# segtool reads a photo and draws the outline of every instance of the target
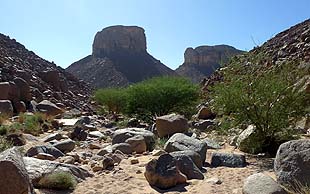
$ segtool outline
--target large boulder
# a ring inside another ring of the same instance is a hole
[[[43,187],[39,183],[41,179],[45,177],[46,174],[51,174],[57,172],[66,172],[71,174],[76,180],[76,181],[80,182],[88,177],[89,177],[93,176],[88,171],[82,168],[78,167],[74,165],[66,164],[61,163],[47,160],[42,160],[34,158],[29,157],[25,157],[23,158],[24,160],[25,166],[33,185],[38,188],[38,186]]]
[[[187,180],[186,176],[181,173],[177,165],[177,163],[176,159],[169,154],[162,154],[158,159],[154,159],[147,163],[144,175],[147,180],[151,186],[154,186],[160,189],[167,189],[175,186],[179,184],[185,184]]]
[[[243,187],[243,194],[287,194],[287,192],[274,180],[270,177],[262,173],[258,173],[250,176],[245,180]]]
[[[19,149],[15,147],[10,149],[9,149],[1,153],[0,154],[0,172],[1,176],[0,181],[0,193],[3,194],[32,194],[33,192],[33,188],[31,183],[27,172],[25,166],[21,153],[17,150]]]
[[[253,125],[249,125],[239,136],[236,143],[239,149],[244,152],[250,153],[254,153],[258,152],[262,144],[261,140],[258,138],[255,132],[256,132],[256,127]],[[257,145],[258,147],[255,146]]]
[[[212,153],[211,160],[211,166],[216,167],[220,166],[233,167],[245,167],[246,165],[246,160],[245,155],[241,154],[225,153]]]
[[[194,138],[181,133],[176,133],[165,143],[164,150],[168,152],[180,151],[191,150],[197,152],[200,156],[203,163],[206,159],[207,145],[206,143]]]
[[[112,144],[123,143],[128,139],[133,137],[137,135],[140,135],[144,137],[147,146],[147,150],[151,151],[154,149],[155,145],[155,141],[154,134],[151,132],[147,130],[140,128],[125,128],[123,129],[119,129],[114,132],[112,140]]]
[[[157,132],[159,137],[163,137],[177,133],[182,133],[187,131],[188,129],[189,128],[187,119],[183,118],[185,117],[180,115],[174,114],[168,114],[170,115],[166,115],[159,117],[156,118],[156,126]]]
[[[64,153],[62,152],[58,149],[52,146],[46,145],[39,145],[32,147],[28,150],[27,151],[25,155],[29,157],[32,157],[37,155],[41,153],[47,154],[51,155],[56,158],[64,156]]]
[[[294,140],[281,144],[277,152],[274,164],[274,169],[277,179],[280,184],[294,186],[296,183],[304,185],[310,185],[310,140],[305,139],[303,140]]]
[[[62,152],[65,153],[72,152],[70,151],[74,150],[75,146],[75,142],[74,141],[70,139],[66,139],[66,140],[61,141],[54,144],[53,146]]]
[[[81,141],[85,141],[87,139],[88,135],[88,134],[82,127],[78,126],[77,126],[72,130],[74,131],[70,132],[68,136],[72,139],[74,140]]]
[[[6,100],[10,99],[9,97],[10,87],[11,89],[10,84],[9,82],[0,82],[0,92],[1,90],[0,95],[0,100]]]
[[[199,169],[191,158],[190,156],[183,154],[171,154],[173,153],[169,154],[172,155],[177,161],[177,165],[180,171],[185,175],[186,175],[187,179],[200,179],[200,180],[204,179],[204,175],[203,174]]]
[[[131,147],[132,151],[137,153],[140,154],[146,151],[147,151],[147,147],[144,137],[140,135],[136,135],[136,136],[130,138],[125,141],[125,143],[128,143]]]
[[[7,100],[0,100],[0,114],[4,114],[9,116],[13,116],[13,107],[11,101]]]
[[[23,102],[27,102],[31,100],[32,98],[30,91],[30,87],[28,83],[23,79],[19,77],[14,78],[14,82],[18,88],[20,93],[20,100],[25,101]]]
[[[192,150],[186,150],[182,151],[178,151],[172,152],[169,154],[176,158],[180,157],[181,159],[183,156],[187,156],[191,158],[191,159],[198,168],[202,168],[203,165],[200,155],[196,152]]]
[[[47,100],[45,100],[41,101],[38,105],[37,103],[36,107],[40,112],[46,113],[45,114],[54,116],[59,114],[63,113],[63,110],[53,103]]]

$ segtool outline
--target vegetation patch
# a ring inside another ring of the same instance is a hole
[[[44,176],[39,182],[40,187],[43,188],[59,190],[72,190],[76,187],[77,183],[77,182],[74,177],[70,173],[66,172],[55,172]]]
[[[250,54],[247,59],[235,58],[223,71],[224,75],[224,81],[216,84],[211,89],[211,104],[218,115],[222,115],[230,117],[237,125],[244,124],[252,124],[256,125],[255,138],[257,142],[252,142],[255,147],[252,152],[257,153],[264,151],[273,145],[282,143],[294,138],[295,132],[292,127],[298,119],[305,115],[309,109],[309,95],[301,91],[303,83],[295,84],[308,72],[304,70],[297,68],[297,63],[287,63],[279,65],[270,64],[266,58],[251,58]]]

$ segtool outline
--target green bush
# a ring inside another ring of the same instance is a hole
[[[112,112],[116,113],[121,112],[130,115],[136,115],[139,120],[149,121],[153,119],[153,117],[167,114],[172,112],[176,112],[184,115],[188,117],[192,116],[195,110],[195,107],[199,98],[199,87],[193,84],[187,79],[179,77],[156,77],[130,86],[127,88],[113,88],[96,90],[94,98],[98,103],[107,107]]]
[[[109,88],[105,89],[100,89],[95,92],[94,97],[97,102],[101,105],[105,106],[111,114],[112,113],[116,113],[116,114],[122,111],[123,111],[126,106],[126,102],[127,96],[126,90],[123,88]]]
[[[303,84],[297,85],[295,83],[307,73],[305,70],[296,68],[296,63],[290,63],[279,65],[271,65],[265,66],[261,64],[262,60],[252,62],[242,66],[244,62],[236,60],[232,62],[224,71],[224,82],[218,83],[211,89],[211,93],[212,105],[217,113],[221,115],[228,115],[234,119],[239,124],[254,124],[256,128],[255,136],[260,146],[257,147],[257,142],[253,142],[256,148],[253,152],[255,153],[263,151],[264,147],[268,147],[277,142],[282,142],[293,138],[293,130],[288,130],[289,126],[293,124],[299,118],[305,115],[309,106],[307,99],[309,99],[305,92],[299,92]]]
[[[0,136],[0,153],[12,147],[13,147],[13,146],[12,142],[9,141],[4,138],[6,137]]]
[[[8,127],[4,125],[1,125],[0,128],[0,135],[6,135],[8,131]]]
[[[142,119],[150,118],[156,116],[164,115],[172,112],[176,112],[184,115],[188,117],[192,115],[196,105],[199,98],[199,87],[193,84],[187,79],[179,77],[156,77],[133,85],[128,88],[128,98],[126,112],[129,114],[135,114],[141,117],[142,116],[147,117]]]
[[[46,175],[39,181],[39,184],[41,188],[53,189],[60,190],[73,190],[75,187],[77,183],[77,182],[74,177],[70,173],[66,172],[53,172],[53,173]]]

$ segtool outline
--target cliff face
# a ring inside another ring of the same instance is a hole
[[[147,79],[151,77],[165,75],[175,75],[174,71],[169,68],[153,57],[146,51],[146,38],[144,33],[144,29],[136,26],[112,26],[104,29],[96,34],[93,43],[93,50],[92,54],[70,65],[66,70],[89,83],[93,86],[97,88],[124,86]]]
[[[228,61],[230,57],[234,56],[243,52],[243,51],[239,50],[227,45],[219,45],[215,46],[201,46],[194,49],[192,48],[187,48],[184,54],[184,63],[180,67],[175,70],[179,75],[184,76],[190,78],[193,82],[198,83],[203,80],[203,78],[210,76],[215,70],[219,68],[221,63],[224,63]]]
[[[33,100],[39,102],[46,99],[55,103],[60,103],[67,107],[76,108],[83,110],[90,110],[87,105],[91,91],[91,88],[85,83],[79,80],[69,73],[60,67],[39,57],[33,52],[28,50],[21,44],[7,36],[0,34],[0,85],[2,82],[2,86],[7,85],[15,92],[18,97],[9,99],[13,101],[13,106],[14,106],[21,101],[27,105]],[[23,92],[27,95],[22,95]]]

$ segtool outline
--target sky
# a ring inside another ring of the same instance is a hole
[[[150,54],[174,70],[183,63],[185,48],[206,45],[228,44],[242,50],[250,50],[255,46],[260,45],[278,33],[298,23],[310,18],[310,0],[0,0],[0,32],[15,39],[27,48],[46,60],[53,61],[58,65],[65,68],[74,62],[92,53],[92,43],[96,33],[106,27],[114,25],[136,25],[144,28],[147,40],[147,49]]]

